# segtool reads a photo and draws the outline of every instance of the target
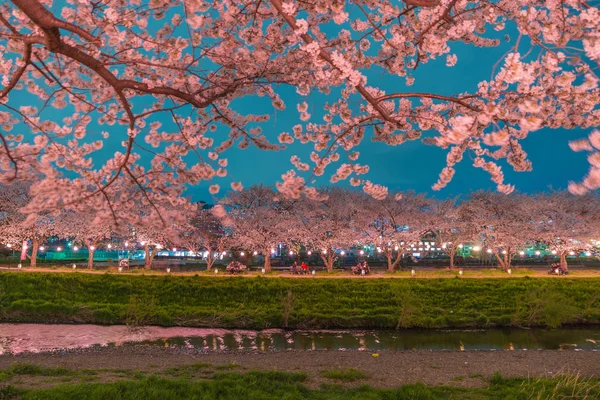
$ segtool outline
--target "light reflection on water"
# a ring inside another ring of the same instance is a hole
[[[265,330],[260,331],[192,328],[133,327],[121,326],[22,324],[0,324],[0,354],[80,349],[96,346],[120,346],[141,345],[179,348],[191,351],[215,351],[336,350],[376,351],[385,350],[521,350],[530,349],[600,350],[600,327],[546,330],[540,329],[439,330],[367,331],[299,331]]]

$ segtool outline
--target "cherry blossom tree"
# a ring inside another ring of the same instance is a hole
[[[459,249],[462,244],[477,238],[479,231],[476,221],[478,221],[477,214],[477,210],[467,206],[467,203],[460,203],[454,198],[449,200],[437,201],[432,203],[432,207],[434,215],[434,222],[431,227],[438,241],[439,246],[449,258],[450,265],[450,269],[453,270],[455,266],[455,257]]]
[[[367,217],[364,207],[365,198],[359,192],[337,187],[321,188],[322,197],[318,199],[313,199],[305,197],[295,204],[294,211],[297,219],[294,225],[294,232],[296,240],[303,244],[309,252],[318,252],[328,272],[332,272],[334,264],[337,260],[337,251],[353,246],[361,241],[361,234],[360,227]]]
[[[226,151],[232,147],[278,150],[294,142],[314,147],[309,160],[293,155],[290,168],[276,187],[288,197],[317,196],[312,177],[324,175],[331,164],[340,163],[330,174],[332,183],[348,179],[376,197],[383,198],[388,189],[364,178],[369,165],[359,161],[361,144],[367,139],[393,146],[424,137],[425,142],[448,150],[446,165],[433,189],[444,188],[455,174],[455,165],[466,158],[489,173],[499,192],[510,193],[514,187],[506,183],[498,159],[505,159],[517,171],[529,171],[532,165],[520,143],[532,132],[544,128],[597,127],[600,119],[597,64],[600,59],[600,12],[594,1],[480,0],[375,0],[370,2],[251,0],[223,2],[149,0],[103,2],[34,0],[10,0],[0,4],[0,181],[27,180],[34,182],[27,212],[67,208],[79,203],[94,203],[118,221],[131,217],[126,206],[132,186],[150,202],[172,201],[182,195],[183,186],[228,175]],[[445,59],[448,69],[461,62],[454,52],[456,43],[479,48],[499,47],[503,31],[511,46],[477,90],[448,94],[410,91],[417,72],[434,60]],[[280,87],[293,87],[298,94],[299,123],[272,141],[261,127],[276,112],[288,106],[279,95]],[[244,113],[235,100],[248,97],[272,105],[261,115]],[[312,92],[328,97],[324,116],[312,118],[309,111]],[[121,146],[107,161],[95,156],[112,135]],[[378,88],[368,79],[370,73],[383,74],[389,84]]]
[[[471,195],[464,206],[474,216],[480,238],[486,247],[486,251],[491,251],[501,268],[506,271],[511,267],[512,259],[526,244],[531,242],[534,237],[535,225],[532,215],[533,203],[531,197],[519,194],[504,195],[500,193],[478,191]]]
[[[94,220],[100,217],[92,212],[70,212],[66,211],[61,214],[60,222],[54,224],[56,231],[60,232],[60,236],[64,238],[71,238],[76,244],[80,244],[88,250],[88,269],[93,269],[95,251],[104,243],[110,240],[113,236],[115,232],[113,221],[112,219],[104,220]]]
[[[292,202],[274,191],[272,187],[257,185],[241,191],[233,191],[221,201],[220,207],[216,206],[215,214],[222,219],[223,224],[228,225],[233,229],[232,238],[239,247],[258,252],[264,256],[264,268],[266,272],[271,272],[271,254],[278,244],[287,244],[292,242],[293,223]]]
[[[535,196],[530,210],[532,218],[535,222],[535,232],[533,237],[540,242],[544,243],[551,249],[557,252],[560,259],[561,268],[568,269],[567,256],[591,249],[593,245],[592,241],[596,240],[600,232],[600,199],[596,196],[589,194],[581,196],[576,196],[563,192],[553,192],[551,193],[539,194]]]
[[[382,200],[373,199],[367,207],[370,218],[369,224],[366,226],[371,242],[375,244],[377,251],[386,255],[388,271],[392,272],[396,269],[402,258],[409,248],[420,240],[434,226],[432,207],[432,202],[423,195],[411,192],[388,195]]]
[[[145,256],[144,269],[151,269],[154,258],[159,250],[171,246],[179,246],[181,242],[180,234],[177,228],[187,224],[187,219],[194,207],[187,202],[180,202],[172,203],[166,202],[158,203],[135,201],[129,203],[130,211],[135,217],[132,221],[127,230],[127,234],[131,236],[134,243],[138,243],[142,246]]]
[[[54,235],[56,231],[54,220],[61,217],[59,212],[55,213],[51,215],[47,212],[31,214],[26,214],[22,212],[23,208],[30,202],[30,185],[22,182],[14,182],[11,184],[0,184],[0,239],[4,242],[13,245],[27,247],[28,241],[31,241],[31,254],[27,254],[30,259],[30,266],[35,267],[37,264],[37,255],[41,244],[50,236]]]
[[[207,264],[207,269],[211,269],[216,261],[223,252],[229,249],[232,243],[230,233],[216,214],[216,210],[199,207],[190,217],[186,225],[180,228],[179,238],[183,247],[197,254],[204,250]]]

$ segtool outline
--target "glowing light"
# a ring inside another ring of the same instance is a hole
[[[480,247],[479,246],[475,246],[474,248],[473,246],[473,251],[476,251],[474,252],[480,251]]]
[[[503,249],[502,254],[507,254],[507,252],[508,251],[504,250]]]
[[[289,253],[290,257],[292,255],[294,255],[294,253],[295,252],[291,251]]]
[[[111,243],[110,245],[109,243],[107,246],[108,249],[111,249],[112,247]]]
[[[325,250],[327,249],[323,250],[323,254],[327,254],[327,250]]]
[[[57,251],[59,252],[63,250],[62,249],[61,247],[57,247]]]
[[[78,247],[76,245],[73,249],[74,251],[78,251]]]
[[[491,254],[493,252],[492,249],[487,249],[487,253]]]
[[[274,250],[273,248],[271,251],[272,254],[275,254],[276,252],[275,248]]]
[[[95,246],[90,246],[91,251],[92,250],[95,250]]]
[[[11,244],[7,244],[7,248],[11,248],[13,246]]]
[[[256,256],[258,253],[257,251],[254,251],[253,254],[254,255]]]
[[[177,248],[173,248],[172,251],[175,252],[177,251]]]
[[[539,256],[541,253],[540,251],[535,251],[535,255]]]
[[[161,248],[162,250],[163,246],[159,244],[158,245],[157,243],[156,248],[160,250]]]
[[[570,251],[569,254],[572,256],[575,254],[574,251]]]
[[[346,252],[342,251],[339,253],[343,256],[346,254],[344,253]]]
[[[310,251],[308,251],[307,254],[310,255],[313,253]]]
[[[554,255],[558,254],[557,253],[557,251],[556,250],[552,250],[551,254],[552,253]]]
[[[458,247],[462,249],[464,247],[463,244],[459,244]]]
[[[591,257],[591,253],[590,252],[586,252],[585,255],[589,257],[590,255]]]
[[[398,251],[398,248],[400,247],[396,246],[395,246],[394,250],[397,251]]]
[[[361,249],[359,253],[361,254],[359,255],[364,255],[364,251],[362,250]]]
[[[244,252],[240,252],[240,255],[243,256],[246,254]]]
[[[380,253],[382,252],[382,249],[381,248],[377,248],[377,252]]]
[[[519,253],[522,257],[525,253],[524,251],[520,251]]]
[[[125,247],[128,247],[130,245],[128,244],[130,243],[126,242],[124,243]]]
[[[144,246],[146,243],[147,242],[144,241],[140,242],[140,245]]]
[[[45,249],[44,245],[43,247],[42,245],[40,248],[40,251],[44,251]]]

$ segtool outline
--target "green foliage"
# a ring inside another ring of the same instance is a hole
[[[153,317],[155,316],[156,308],[156,301],[154,297],[146,295],[141,296],[134,295],[130,297],[127,312],[126,323],[129,325],[138,326],[148,324],[153,322]]]
[[[152,324],[167,326],[191,326],[254,329],[283,327],[308,329],[331,328],[375,328],[420,327],[430,328],[526,325],[554,326],[571,323],[600,323],[600,278],[574,279],[567,278],[505,279],[312,279],[274,278],[249,279],[234,277],[94,274],[6,273],[0,274],[0,322],[51,322],[55,323]]]
[[[531,290],[522,295],[519,301],[520,306],[515,316],[515,323],[528,326],[536,325],[555,328],[565,324],[577,322],[580,315],[580,311],[572,298],[565,295],[546,286],[542,286]]]
[[[400,290],[395,292],[394,295],[399,308],[399,315],[396,327],[396,329],[418,327],[423,327],[427,321],[421,305],[421,301],[411,288],[407,290]]]
[[[58,367],[54,368],[41,367],[36,365],[28,364],[22,364],[16,363],[9,368],[5,370],[0,370],[0,382],[5,381],[15,376],[20,376],[24,375],[33,376],[66,376],[74,374],[72,371],[67,369]]]
[[[436,399],[512,399],[516,400],[537,399],[594,399],[600,397],[600,384],[598,379],[585,379],[569,375],[550,378],[526,379],[506,379],[498,375],[494,376],[486,389],[443,386],[428,386],[421,383],[404,385],[398,388],[388,389],[375,389],[365,385],[349,388],[337,385],[323,385],[319,390],[309,389],[305,386],[307,378],[304,374],[276,372],[260,372],[216,374],[211,378],[203,380],[191,379],[170,380],[157,377],[141,378],[133,380],[105,383],[60,384],[43,389],[27,390],[18,389],[13,386],[0,387],[0,399],[29,400],[33,399],[54,400],[66,400],[73,399],[82,400],[127,399],[168,400],[192,399],[207,400],[217,399],[224,400],[301,400],[305,399],[324,400],[359,400],[392,399],[431,400]]]
[[[68,383],[55,381],[43,389],[22,389],[16,384],[0,386],[0,400],[29,400],[33,399],[54,400],[102,400],[106,399],[135,400],[215,399],[228,400],[301,400],[306,399],[323,400],[428,399],[511,399],[515,400],[538,399],[595,399],[600,397],[600,379],[583,379],[576,375],[561,375],[550,378],[504,378],[498,373],[494,374],[485,388],[471,388],[447,386],[429,386],[419,383],[388,389],[375,389],[366,385],[350,388],[338,385],[322,385],[320,389],[310,389],[305,385],[310,382],[305,374],[274,371],[253,371],[246,373],[230,372],[204,375],[200,380],[194,374],[207,372],[208,364],[193,364],[166,369],[161,373],[177,379],[166,379],[155,375],[149,377],[139,371],[121,370],[71,370],[38,367],[31,365],[17,365],[8,370],[12,375],[59,376],[82,377],[100,372],[120,371],[124,380],[92,383]],[[354,369],[338,369],[322,372],[323,377],[343,382],[352,382],[369,378],[366,374]],[[457,377],[453,381],[461,381],[464,377]],[[471,377],[480,377],[471,373]]]
[[[287,294],[282,297],[282,311],[283,323],[283,327],[288,328],[289,324],[289,318],[294,308],[294,295],[292,290],[288,289]]]
[[[354,382],[360,380],[367,379],[368,375],[364,373],[359,370],[352,368],[347,369],[333,369],[326,371],[322,372],[322,376],[326,378],[346,382]]]

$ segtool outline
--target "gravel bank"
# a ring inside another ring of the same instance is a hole
[[[376,358],[370,353],[354,351],[336,351],[245,353],[199,353],[179,349],[161,348],[146,346],[128,346],[115,348],[101,348],[64,352],[0,356],[0,369],[4,369],[15,363],[26,363],[49,367],[63,367],[71,369],[126,369],[152,372],[192,363],[209,363],[215,366],[233,364],[239,365],[238,370],[276,370],[290,372],[303,372],[308,374],[313,386],[324,382],[320,372],[334,368],[357,368],[371,377],[361,382],[377,387],[394,387],[408,383],[422,382],[430,385],[449,384],[476,387],[486,385],[486,381],[496,370],[506,377],[547,377],[566,372],[578,374],[584,377],[600,377],[600,351],[553,351],[549,350],[531,351],[381,351]]]

